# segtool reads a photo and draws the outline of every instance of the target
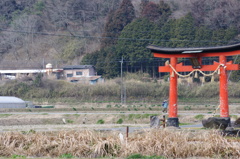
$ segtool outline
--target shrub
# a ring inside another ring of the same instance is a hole
[[[11,158],[26,158],[26,156],[20,155],[12,155]]]
[[[218,87],[219,89],[219,84],[216,82],[212,82],[214,83],[207,83],[203,86],[202,87],[198,87],[198,89],[195,96],[206,97],[214,97],[219,95],[219,91]]]
[[[73,123],[75,121],[68,119],[65,121],[68,123]]]
[[[202,120],[204,117],[204,115],[200,114],[199,114],[194,117],[194,118],[198,120]]]
[[[161,156],[144,156],[140,154],[133,154],[129,156],[128,155],[127,159],[167,159],[165,157]]]
[[[164,77],[163,77],[165,82],[168,82],[169,78],[169,75],[164,75]]]
[[[116,123],[118,124],[122,124],[123,123],[123,119],[120,118]]]
[[[184,106],[184,110],[191,110],[191,106]]]
[[[97,124],[104,124],[105,123],[103,119],[101,119],[97,121]]]
[[[0,95],[5,96],[16,96],[20,98],[24,98],[29,100],[34,99],[44,99],[65,98],[65,99],[69,98],[80,101],[84,101],[99,102],[99,100],[103,102],[106,101],[119,101],[120,95],[120,89],[119,84],[115,83],[111,80],[107,81],[103,84],[89,85],[79,83],[77,84],[69,83],[65,81],[50,80],[42,78],[40,73],[33,81],[20,81],[15,80],[6,82],[4,85],[0,85]],[[138,80],[132,79],[125,81],[127,98],[128,99],[134,102],[137,101],[141,102],[152,101],[160,101],[167,97],[169,93],[169,83],[157,84],[159,83],[136,81]],[[216,81],[212,83],[206,83],[202,86],[196,83],[192,84],[184,84],[178,85],[178,93],[179,97],[183,99],[202,98],[214,98],[219,96],[219,85]],[[235,83],[231,82],[229,85],[229,97],[233,97],[236,98],[240,97],[240,87],[239,83]],[[114,107],[113,105],[107,105],[107,108]],[[119,108],[122,106],[116,104],[115,107]],[[145,105],[141,105],[138,107],[148,107]],[[160,96],[163,99],[159,99]],[[153,107],[153,105],[150,106]]]
[[[68,153],[67,154],[63,154],[60,156],[58,157],[61,158],[74,158],[74,156]]]

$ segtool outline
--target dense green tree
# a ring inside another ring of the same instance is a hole
[[[86,54],[82,60],[82,64],[89,65],[94,65],[96,69],[97,74],[100,75],[101,75],[106,78],[110,78],[118,76],[120,71],[119,68],[120,63],[118,62],[120,61],[116,55],[115,46],[111,46],[113,47],[102,48],[102,49],[91,54]]]
[[[169,5],[162,0],[159,2],[159,9],[161,14],[167,13],[171,13],[171,9]]]
[[[195,43],[192,45],[195,47],[203,47],[210,46],[212,45],[211,41],[212,35],[212,30],[211,30],[205,26],[200,26],[202,27],[196,28],[195,39]]]
[[[105,59],[102,67],[105,73],[104,77],[108,78],[112,78],[115,77],[120,76],[120,61],[121,59],[118,55],[117,57],[116,48],[115,46],[111,46],[113,47],[109,47],[104,51],[106,52],[106,56],[102,57]]]
[[[227,45],[227,43],[231,43],[235,42],[234,39],[234,38],[238,33],[238,31],[236,27],[230,27],[226,30],[224,40],[225,40]]]
[[[82,60],[82,64],[85,65],[94,65],[96,69],[97,74],[102,75],[106,74],[105,73],[103,66],[104,66],[105,60],[106,53],[105,49],[101,49],[101,50],[94,52],[95,53],[85,55]]]
[[[193,41],[195,38],[195,32],[194,19],[190,13],[184,17],[177,20],[176,20],[174,32],[171,37],[172,47],[189,47],[193,46]]]
[[[150,52],[146,47],[151,41],[152,37],[154,34],[154,30],[156,26],[156,25],[145,18],[141,18],[134,21],[130,24],[125,27],[120,36],[120,39],[116,47],[117,51],[119,57],[123,56],[125,60],[129,61],[130,66],[133,71],[145,71],[148,69],[146,68],[150,63],[152,58],[152,54]]]
[[[152,42],[152,44],[157,45],[164,47],[172,47],[172,42],[170,40],[173,35],[174,35],[175,31],[175,26],[176,22],[175,21],[177,20],[172,19],[174,20],[170,20],[160,27],[159,25],[155,26],[154,32],[152,36],[153,40],[154,39],[156,40]]]
[[[132,5],[131,0],[123,0],[121,4],[119,9],[118,9],[114,12],[110,12],[110,15],[108,15],[108,19],[106,24],[105,27],[103,35],[104,38],[103,39],[101,42],[101,47],[107,47],[116,44],[117,40],[118,37],[120,33],[124,28],[127,24],[131,23],[131,22],[135,17],[135,12],[133,4]]]
[[[115,40],[112,39],[116,37],[117,37],[117,33],[113,31],[114,23],[114,19],[113,21],[114,16],[114,12],[112,10],[108,15],[106,24],[105,25],[104,32],[102,36],[101,44],[101,48],[103,48],[107,46],[113,45],[115,44]]]
[[[224,45],[225,41],[224,42],[225,34],[225,30],[223,29],[217,29],[219,30],[214,30],[212,36],[212,45],[215,46],[220,45]]]
[[[172,11],[166,5],[164,9],[163,1],[159,3],[163,6],[157,8],[164,11],[160,13],[166,13],[166,17],[159,14],[158,20],[154,19],[150,13],[145,15],[143,17],[133,20],[130,24],[130,20],[127,25],[119,27],[115,24],[119,24],[121,20],[113,25],[108,26],[110,31],[112,29],[121,30],[120,35],[113,35],[118,37],[117,43],[110,37],[111,45],[107,45],[97,52],[92,56],[89,55],[85,58],[87,59],[96,65],[98,73],[103,75],[108,78],[117,77],[120,73],[120,61],[122,56],[124,59],[124,64],[123,71],[136,72],[140,71],[155,75],[157,66],[159,65],[159,61],[153,61],[153,57],[149,50],[145,48],[147,45],[152,44],[164,47],[201,47],[223,45],[227,44],[238,34],[237,29],[232,27],[225,29],[222,28],[214,30],[207,26],[196,27],[196,22],[191,13],[179,19],[169,19],[168,13]],[[238,72],[233,72],[230,78],[234,80],[239,79]],[[113,20],[116,16],[114,12],[109,18]],[[150,2],[146,1],[144,2],[150,4]],[[123,29],[117,29],[123,27]],[[98,58],[96,60],[92,58]]]

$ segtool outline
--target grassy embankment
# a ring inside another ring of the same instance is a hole
[[[20,81],[10,81],[5,83],[0,86],[0,96],[16,96],[21,98],[27,100],[33,101],[40,104],[45,103],[47,104],[66,103],[69,105],[73,104],[86,103],[120,103],[121,91],[121,79],[108,80],[107,79],[105,83],[93,85],[68,83],[64,81],[54,81],[43,79],[38,78],[28,81],[24,80]],[[127,104],[145,104],[143,103],[159,105],[163,100],[168,98],[169,86],[169,82],[161,82],[152,80],[148,78],[141,77],[136,75],[130,75],[125,78],[124,85],[126,89],[126,100]],[[196,83],[190,84],[178,84],[178,95],[180,104],[191,103],[200,103],[203,105],[207,105],[212,103],[217,105],[219,102],[219,86],[218,82],[209,83],[205,83],[204,85]],[[240,91],[240,83],[229,83],[229,93],[230,103],[239,103]]]

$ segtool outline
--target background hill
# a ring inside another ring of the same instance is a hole
[[[95,65],[99,74],[110,78],[118,76],[120,71],[120,61],[123,56],[123,72],[137,72],[139,71],[148,73],[153,77],[158,77],[159,75],[156,70],[157,66],[162,62],[153,58],[146,46],[150,44],[160,45],[164,47],[185,47],[225,45],[239,42],[240,20],[240,0],[234,0],[157,0],[70,0],[66,1],[58,0],[0,0],[0,55],[1,53],[0,65],[1,69],[30,68],[40,68],[44,67],[46,63],[52,63],[55,67],[59,67],[69,64],[90,64]]]

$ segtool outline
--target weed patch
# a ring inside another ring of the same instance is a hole
[[[67,154],[63,154],[58,157],[60,158],[74,158],[74,156],[72,154],[68,153]]]
[[[120,118],[116,123],[118,124],[122,124],[123,123],[123,119]]]
[[[204,115],[200,114],[197,115],[193,117],[198,120],[202,120],[204,117]]]
[[[105,123],[103,119],[101,119],[97,121],[97,124],[104,124]]]
[[[67,119],[66,122],[69,123],[74,123],[74,121],[69,119]]]
[[[25,159],[26,157],[27,156],[19,155],[12,155],[11,158],[24,158]]]
[[[127,159],[167,159],[165,157],[161,156],[144,156],[140,154],[133,154],[129,156],[128,155]]]
[[[0,114],[0,118],[4,118],[12,115],[13,114]]]

